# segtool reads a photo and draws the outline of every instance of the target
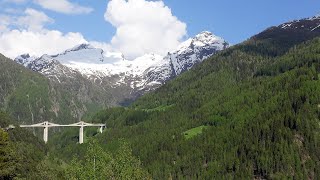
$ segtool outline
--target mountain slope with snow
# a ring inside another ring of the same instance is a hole
[[[16,58],[15,61],[34,71],[41,73],[51,80],[60,83],[66,82],[67,79],[76,80],[76,76],[81,75],[90,81],[97,84],[104,89],[113,89],[116,94],[120,88],[123,94],[121,101],[137,97],[147,91],[152,90],[162,85],[167,81],[188,70],[198,63],[229,46],[227,42],[220,37],[216,36],[209,32],[205,31],[187,40],[179,45],[176,50],[169,52],[165,57],[155,54],[147,54],[132,60],[125,59],[123,54],[119,53],[111,53],[94,47],[89,44],[82,44],[56,55],[44,55],[38,58],[31,57],[28,55],[22,55]],[[68,80],[68,83],[73,82]]]
[[[142,88],[151,87],[156,84],[161,85],[167,81],[179,75],[185,71],[190,70],[194,65],[199,63],[218,52],[225,49],[230,46],[227,42],[220,37],[216,36],[209,32],[205,31],[193,37],[184,42],[180,44],[176,51],[171,52],[166,56],[159,62],[150,67],[144,72],[143,78],[143,82]]]

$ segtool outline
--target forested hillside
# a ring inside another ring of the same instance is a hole
[[[7,112],[19,122],[19,124],[32,124],[47,121],[64,123],[73,122],[77,122],[88,113],[95,112],[105,106],[107,105],[98,100],[92,100],[90,94],[94,94],[96,97],[100,92],[100,97],[106,101],[109,101],[109,94],[96,91],[95,86],[88,84],[81,75],[72,83],[68,82],[68,81],[63,84],[56,82],[52,82],[42,75],[31,71],[7,58],[0,54],[0,108]],[[85,88],[89,86],[91,88]]]
[[[271,34],[270,29],[261,34],[218,54],[152,93],[145,95],[128,108],[114,108],[102,111],[95,116],[94,120],[107,123],[108,128],[104,134],[98,137],[100,143],[111,149],[114,143],[120,138],[124,138],[131,143],[134,155],[138,156],[154,179],[237,179],[241,178],[246,179],[260,178],[271,179],[316,179],[320,178],[320,131],[319,122],[320,83],[319,79],[320,67],[320,38],[315,38],[320,32],[314,32],[310,35],[300,36],[296,39],[295,33],[288,34],[288,30],[280,30],[276,27]]]
[[[43,142],[28,131],[19,127],[15,124],[12,124],[12,118],[4,112],[0,112],[0,179],[26,179],[39,180],[48,179],[52,180],[89,179],[134,179],[138,180],[151,179],[151,178],[147,171],[141,167],[141,161],[132,155],[132,151],[128,143],[123,140],[119,141],[118,145],[112,152],[106,151],[93,139],[87,140],[87,143],[82,145],[75,144],[73,148],[77,150],[77,154],[71,154],[67,155],[73,160],[61,159],[53,153],[53,149],[47,146]]]
[[[29,178],[36,177],[36,173],[41,173],[41,162],[44,158],[46,150],[47,150],[43,142],[37,138],[27,130],[23,129],[17,127],[13,129],[7,129],[12,122],[10,117],[4,112],[0,112],[0,179],[26,178],[31,179]]]
[[[8,123],[2,123],[0,131],[0,177],[25,177],[35,179],[235,179],[320,179],[320,30],[315,24],[320,22],[320,18],[293,21],[288,29],[286,24],[270,28],[242,43],[220,52],[155,91],[145,95],[128,107],[110,108],[99,112],[91,118],[93,122],[106,123],[107,128],[101,135],[93,128],[85,128],[85,144],[78,145],[78,129],[67,130],[50,138],[47,146],[31,138],[30,134],[22,137],[20,128],[5,132]],[[29,71],[25,72],[17,66],[12,71],[8,65],[1,77],[12,78],[11,84],[1,83],[0,94],[6,94],[1,98],[3,106],[10,114],[19,118],[21,112],[30,114],[25,116],[30,118],[34,112],[29,110],[28,98],[33,94],[35,100],[34,105],[52,103],[52,99],[45,98],[50,87],[42,76],[35,76]],[[18,151],[12,149],[20,140],[27,143],[16,148],[27,154],[22,157],[32,157],[17,160],[9,153]],[[19,169],[13,172],[11,162],[17,162]],[[1,114],[0,119],[10,119],[7,115]],[[24,164],[25,160],[30,160],[30,167]],[[12,63],[5,59],[3,63]],[[16,81],[25,77],[25,81]],[[10,134],[16,131],[20,135]],[[22,86],[25,82],[29,86]],[[71,105],[66,104],[60,108]],[[22,108],[16,110],[12,107]],[[30,148],[34,153],[30,154]],[[30,168],[29,172],[24,168]],[[29,146],[28,150],[22,151]]]

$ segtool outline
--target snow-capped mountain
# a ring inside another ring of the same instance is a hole
[[[30,63],[36,59],[38,58],[36,57],[32,57],[28,54],[23,54],[15,58],[15,61],[20,64],[22,64],[26,66],[30,64]]]
[[[152,90],[162,85],[167,81],[188,70],[198,63],[218,52],[228,47],[228,43],[220,37],[216,36],[209,32],[205,31],[187,40],[179,45],[176,50],[169,52],[165,57],[155,54],[147,54],[132,60],[125,59],[123,54],[107,52],[101,49],[93,47],[89,44],[82,44],[56,55],[44,55],[38,58],[31,57],[27,54],[17,57],[15,61],[34,71],[41,73],[51,80],[61,83],[67,78],[75,79],[75,76],[79,74],[91,81],[102,86],[102,88],[124,89],[134,97],[146,91]]]
[[[311,32],[316,30],[320,28],[320,15],[317,15],[309,18],[305,18],[300,20],[295,20],[290,22],[284,23],[278,26],[279,27],[283,29],[294,30],[296,29],[301,30],[306,30],[311,31]]]
[[[170,52],[162,60],[151,66],[144,72],[143,76],[142,87],[151,87],[157,84],[160,85],[173,78],[185,71],[189,70],[196,64],[201,62],[219,51],[226,49],[229,45],[225,40],[220,37],[214,35],[208,31],[204,31],[193,38],[191,38],[180,44],[176,51]]]

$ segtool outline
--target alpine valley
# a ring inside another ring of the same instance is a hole
[[[20,55],[11,62],[7,60],[2,62],[8,64],[1,66],[3,74],[2,76],[9,85],[12,82],[19,82],[29,84],[31,80],[36,88],[26,88],[33,92],[27,92],[25,86],[21,87],[21,96],[12,94],[19,93],[20,85],[4,86],[2,89],[8,93],[2,94],[2,108],[6,109],[22,123],[30,123],[41,122],[45,119],[55,122],[75,122],[98,111],[103,108],[121,105],[127,105],[140,96],[147,92],[154,90],[205,59],[218,52],[229,47],[228,43],[221,38],[216,36],[209,32],[205,31],[185,41],[174,51],[170,52],[164,57],[154,54],[147,54],[132,60],[128,60],[120,53],[111,53],[105,52],[101,49],[95,48],[89,44],[82,44],[56,55],[44,55],[40,57],[32,57],[28,54]],[[17,79],[13,80],[17,75],[22,73],[21,78],[28,78],[23,74],[26,73],[41,79],[39,83],[31,79],[25,80]],[[25,70],[14,64],[14,62],[24,66]],[[28,72],[27,68],[35,72],[35,73]],[[8,70],[13,67],[17,68],[14,70]],[[36,103],[30,102],[32,98]],[[40,88],[42,92],[39,93]]]
[[[25,54],[13,60],[0,56],[0,105],[3,112],[0,112],[0,179],[136,179],[306,179],[320,179],[320,15],[281,24],[267,29],[241,43],[231,46],[223,39],[205,31],[185,41],[173,51],[164,56],[149,54],[133,59],[126,59],[123,54],[106,52],[89,44],[82,44],[58,54],[35,57]],[[20,128],[17,124],[42,122],[46,120],[57,123],[75,122],[84,119],[93,123],[102,123],[108,126],[101,134],[94,128],[86,127],[84,144],[78,144],[79,130],[71,128],[52,133],[59,130],[52,130],[47,145],[35,137],[30,132]]]
[[[121,105],[127,105],[138,97],[147,92],[154,90],[200,62],[216,53],[229,47],[228,43],[223,39],[214,35],[209,32],[205,31],[187,40],[179,45],[176,50],[169,52],[165,57],[155,54],[147,54],[132,60],[127,60],[122,53],[110,53],[94,47],[89,44],[82,44],[56,55],[44,55],[40,57],[32,57],[28,54],[18,56],[14,61],[35,72],[42,74],[48,79],[50,84],[58,85],[63,89],[72,93],[76,101],[81,102],[80,108],[77,113],[74,113],[73,117],[79,119],[87,112],[88,108],[85,104],[93,104],[97,107],[107,107]],[[54,113],[60,114],[59,110]]]
[[[163,85],[167,81],[172,79],[179,75],[183,72],[188,70],[205,59],[229,47],[228,43],[221,38],[216,36],[209,32],[205,31],[187,40],[179,45],[176,50],[169,52],[165,57],[155,54],[147,54],[132,60],[127,60],[122,53],[115,53],[105,52],[101,49],[96,48],[88,44],[81,44],[60,54],[54,55],[44,55],[38,58],[25,54],[17,57],[14,61],[34,71],[42,74],[51,81],[69,85],[76,81],[78,76],[80,75],[92,83],[100,87],[102,91],[109,91],[113,95],[110,106],[122,104],[127,100],[132,101],[146,92],[151,91]]]

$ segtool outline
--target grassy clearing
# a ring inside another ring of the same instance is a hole
[[[183,131],[183,135],[184,135],[186,139],[189,139],[202,133],[204,128],[205,129],[206,129],[210,126],[203,126],[205,125],[197,127],[191,129],[184,132]]]

